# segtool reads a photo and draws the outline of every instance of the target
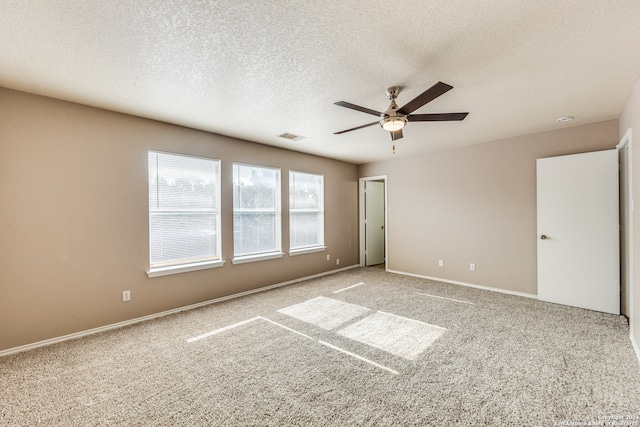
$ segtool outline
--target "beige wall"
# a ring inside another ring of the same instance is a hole
[[[615,148],[618,141],[618,120],[612,120],[479,144],[468,147],[408,158],[403,158],[363,165],[359,169],[360,177],[388,175],[388,265],[391,270],[531,294],[537,294],[536,234],[536,158]],[[476,263],[476,271],[470,271],[469,263]],[[438,259],[444,259],[444,267],[438,267]],[[421,143],[418,141],[400,141],[404,144]]]
[[[620,117],[619,135],[621,139],[630,127],[632,130],[632,146],[631,150],[632,176],[632,200],[640,200],[640,79],[635,85],[631,94]],[[630,319],[633,337],[637,346],[640,346],[640,209],[635,209],[632,215],[633,231],[632,239],[634,247],[632,263],[632,299],[631,304]]]
[[[11,348],[102,326],[343,267],[358,264],[357,167],[351,164],[285,150],[0,88],[0,350]],[[148,268],[148,219],[147,152],[151,149],[222,159],[222,228],[224,267],[149,279],[145,273]],[[232,165],[234,161],[278,167],[282,168],[283,204],[283,249],[288,249],[288,169],[325,174],[325,223],[327,252],[323,252],[232,266]],[[131,301],[123,304],[121,296],[123,290],[131,290]],[[339,267],[335,263],[336,257],[342,260]]]

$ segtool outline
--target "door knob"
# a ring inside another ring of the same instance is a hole
[[[541,241],[542,240],[546,240],[547,238],[547,236],[543,234],[543,235],[540,236]]]

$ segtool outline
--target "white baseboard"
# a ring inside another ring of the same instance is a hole
[[[350,266],[292,280],[267,286],[252,290],[210,300],[149,315],[99,327],[33,343],[0,351],[0,357],[6,356],[38,348],[71,340],[139,323],[177,313],[198,308],[212,304],[265,291],[292,284],[340,272],[359,267],[359,264]]]
[[[490,291],[502,293],[524,297],[529,298],[537,299],[537,295],[535,294],[526,293],[485,286],[469,283],[440,278],[409,273],[400,271],[392,270],[387,270],[387,272],[397,274],[421,278],[426,279],[458,285],[480,289]]]
[[[635,351],[639,364],[640,362],[640,347],[636,341],[634,336],[630,332],[630,340]]]

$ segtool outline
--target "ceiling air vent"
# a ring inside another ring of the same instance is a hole
[[[284,133],[280,135],[279,136],[279,137],[287,139],[294,141],[299,141],[305,138],[304,136],[301,136],[289,133]]]

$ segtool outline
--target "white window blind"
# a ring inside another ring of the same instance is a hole
[[[322,175],[290,171],[289,176],[290,234],[290,250],[307,249],[317,247],[322,247],[324,244],[324,181]]]
[[[280,169],[240,164],[233,164],[233,217],[234,239],[234,257],[243,257],[276,253],[281,253],[281,216]]]
[[[192,264],[220,259],[220,204],[219,200],[220,186],[220,160],[150,151],[148,157],[149,197],[150,265],[152,269],[161,267]]]

